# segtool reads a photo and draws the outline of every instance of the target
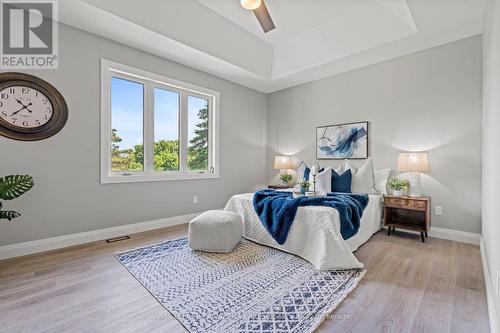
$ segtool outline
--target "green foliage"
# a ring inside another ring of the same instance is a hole
[[[31,189],[34,185],[33,178],[27,175],[10,175],[0,179],[0,199],[7,200],[11,200],[16,198],[20,196]]]
[[[154,167],[156,171],[175,171],[179,169],[179,140],[161,140],[157,142],[155,142],[154,148]]]
[[[120,150],[119,143],[123,141],[119,136],[116,129],[112,129],[112,152],[111,156],[112,170],[115,171],[142,171],[144,158],[143,147],[142,145],[137,145],[132,149],[126,149]]]
[[[402,191],[407,189],[409,185],[409,183],[407,179],[400,179],[396,177],[390,180],[388,184],[392,189]]]
[[[21,216],[21,214],[17,212],[13,211],[0,211],[0,220],[5,219],[9,221],[20,216]]]
[[[19,197],[28,191],[34,186],[34,182],[32,177],[27,175],[10,175],[0,179],[0,199],[7,200],[11,200]],[[5,219],[9,221],[22,215],[18,212],[12,211],[2,211],[3,204],[0,201],[0,220]]]
[[[309,188],[310,184],[309,180],[305,179],[302,179],[299,183],[300,187],[307,189]]]
[[[198,116],[201,121],[196,126],[195,135],[189,143],[187,161],[187,165],[190,170],[208,170],[208,109],[204,108],[199,111]],[[111,162],[113,171],[140,171],[144,170],[144,149],[143,145],[136,145],[131,149],[120,149],[119,143],[123,141],[118,134],[116,129],[112,129]],[[160,140],[154,143],[154,169],[157,171],[175,171],[179,170],[179,140]]]
[[[288,184],[291,180],[292,182],[293,176],[290,174],[286,173],[282,173],[280,176],[280,180],[285,184]]]
[[[188,158],[187,163],[190,170],[208,170],[208,110],[209,109],[205,108],[199,110],[198,117],[201,121],[196,125],[195,134],[193,138],[189,143],[188,154]]]

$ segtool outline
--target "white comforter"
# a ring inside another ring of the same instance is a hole
[[[255,242],[282,250],[299,256],[307,260],[320,270],[328,270],[358,268],[362,268],[363,264],[359,262],[352,252],[368,240],[381,227],[382,205],[383,195],[369,195],[369,202],[363,213],[360,228],[356,235],[347,240],[343,239],[340,233],[340,223],[338,211],[330,207],[312,206],[299,207],[286,241],[283,245],[279,245],[269,234],[261,223],[258,216],[254,210],[252,201],[253,193],[234,195],[228,202],[225,209],[240,214],[244,223],[244,237]]]

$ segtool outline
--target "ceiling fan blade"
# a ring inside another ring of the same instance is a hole
[[[257,9],[253,10],[254,13],[261,26],[265,33],[266,33],[276,28],[273,21],[266,6],[264,1],[262,0],[261,4]]]

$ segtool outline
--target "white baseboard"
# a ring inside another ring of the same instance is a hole
[[[494,295],[495,291],[493,287],[492,281],[490,279],[489,269],[485,250],[483,241],[481,238],[480,245],[481,255],[483,267],[483,272],[485,277],[485,281],[487,298],[487,304],[489,317],[490,331],[492,333],[500,333],[498,322],[497,312],[497,308],[496,308]]]
[[[455,241],[477,245],[479,245],[482,238],[480,234],[462,231],[451,229],[436,227],[431,227],[428,233],[429,237],[433,237],[443,239]],[[395,228],[398,230],[410,233],[419,234],[419,232]]]
[[[480,244],[482,238],[481,234],[474,233],[456,230],[444,228],[435,227],[431,227],[429,231],[429,236],[449,240],[478,245]]]
[[[120,236],[173,226],[187,223],[199,214],[198,213],[184,215],[137,223],[114,227],[67,235],[20,243],[0,246],[0,260],[57,249],[97,241],[103,240]]]

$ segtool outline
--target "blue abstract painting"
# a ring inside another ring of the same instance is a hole
[[[368,158],[368,122],[359,122],[355,123],[343,124],[319,127],[317,129],[317,159],[341,159],[348,158],[352,159],[357,158]]]

